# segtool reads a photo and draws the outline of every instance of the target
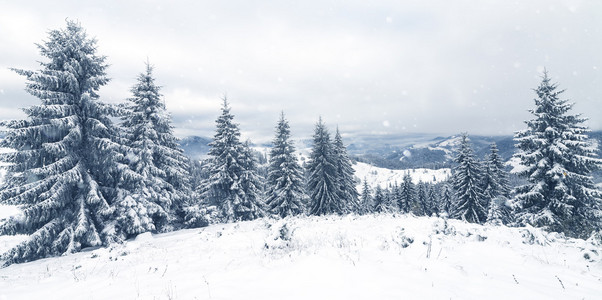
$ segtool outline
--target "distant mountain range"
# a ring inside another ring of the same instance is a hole
[[[189,136],[180,140],[180,146],[184,151],[186,155],[194,159],[200,160],[205,158],[210,148],[208,144],[213,140],[205,137],[193,136]]]
[[[459,135],[444,137],[426,134],[405,134],[403,135],[357,135],[343,138],[349,153],[355,160],[369,163],[378,167],[393,169],[428,168],[435,169],[450,167],[460,139]],[[491,142],[496,142],[501,157],[506,161],[511,158],[516,150],[512,136],[489,136],[469,135],[470,141],[477,156],[482,159],[488,155]],[[195,136],[190,136],[181,140],[181,144],[186,154],[195,159],[204,159],[209,149],[208,144],[212,139]],[[302,153],[308,153],[312,143],[310,139],[296,141],[296,147]],[[602,131],[595,131],[590,133],[590,137],[596,141],[602,158]],[[261,148],[270,148],[270,144],[255,145]],[[596,177],[601,178],[602,172],[597,172]]]
[[[352,139],[348,147],[350,154],[359,160],[373,164],[380,167],[384,167],[392,169],[425,168],[439,168],[450,167],[460,140],[460,135],[444,137],[438,136],[418,135],[393,137],[387,136],[377,137],[373,136],[366,139],[362,137],[357,137]],[[470,141],[477,157],[482,158],[489,154],[491,143],[496,142],[500,156],[506,161],[512,156],[515,150],[513,136],[484,136],[470,135]]]

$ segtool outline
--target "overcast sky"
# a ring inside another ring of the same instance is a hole
[[[505,135],[524,128],[523,120],[531,118],[527,110],[533,107],[533,89],[538,85],[543,67],[566,91],[564,95],[576,103],[573,111],[590,118],[588,125],[593,129],[602,129],[602,1],[541,0],[537,1],[364,1],[305,0],[301,1],[9,1],[0,0],[0,119],[23,118],[18,108],[36,104],[38,100],[24,92],[25,79],[9,71],[8,67],[38,69],[41,58],[34,44],[46,39],[48,30],[65,27],[65,18],[78,20],[98,42],[98,53],[108,56],[110,83],[100,90],[102,101],[117,103],[130,96],[129,91],[148,58],[155,67],[155,73],[179,136],[193,135],[212,136],[223,93],[227,93],[234,114],[245,136],[257,141],[270,140],[281,109],[288,116],[295,137],[308,138],[319,115],[333,128],[338,125],[345,134],[408,133],[453,134],[464,131],[474,134]]]

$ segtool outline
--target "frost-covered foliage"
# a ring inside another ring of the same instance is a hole
[[[490,145],[490,154],[488,155],[483,176],[483,183],[482,187],[486,202],[488,202],[497,197],[500,196],[508,197],[510,192],[509,181],[507,172],[504,169],[504,165],[502,160],[498,153],[499,151],[495,142]]]
[[[449,216],[454,210],[454,202],[452,190],[449,185],[449,184],[444,183],[442,187],[441,192],[441,194],[439,204],[439,210],[441,214],[445,213]]]
[[[400,187],[398,203],[399,208],[401,212],[409,213],[412,208],[416,202],[416,188],[412,181],[412,176],[408,173],[406,173],[403,178],[403,181]]]
[[[501,225],[512,224],[513,220],[512,208],[508,199],[505,196],[501,195],[491,199],[488,211],[487,218],[487,224],[497,225]]]
[[[375,189],[373,201],[374,206],[372,210],[376,213],[383,213],[394,212],[396,209],[396,205],[392,200],[388,191],[388,190],[381,188],[379,184]]]
[[[242,200],[242,205],[245,209],[242,214],[241,220],[250,220],[265,216],[265,205],[263,201],[263,179],[258,174],[257,159],[250,147],[250,141],[248,140],[243,143],[241,156],[239,158],[239,162],[242,167],[242,172],[239,178],[239,185],[240,197]]]
[[[130,150],[127,156],[130,167],[141,177],[134,186],[130,187],[132,194],[120,199],[115,203],[117,223],[117,229],[125,239],[143,232],[154,231],[162,232],[169,230],[170,226],[181,216],[183,207],[191,193],[188,160],[179,146],[178,139],[174,136],[170,116],[167,112],[160,93],[160,87],[155,84],[152,66],[147,62],[145,72],[138,75],[138,81],[131,89],[132,95],[122,117],[125,134]]]
[[[596,158],[595,149],[586,134],[589,130],[581,124],[586,120],[579,115],[570,115],[573,104],[559,98],[563,90],[557,90],[557,84],[553,84],[545,71],[542,81],[535,91],[537,95],[535,102],[536,108],[530,111],[534,118],[526,122],[528,129],[516,133],[515,140],[520,151],[515,156],[523,167],[519,174],[527,178],[528,183],[516,188],[516,202],[519,206],[518,221],[522,223],[545,227],[553,231],[564,232],[572,236],[585,237],[600,224],[600,209],[601,193],[595,187],[592,181],[591,172],[600,168],[602,160]]]
[[[372,212],[374,206],[373,201],[371,189],[366,179],[364,179],[362,187],[362,191],[360,197],[360,214],[367,214]]]
[[[300,214],[304,211],[304,202],[307,197],[305,190],[302,173],[295,154],[295,148],[290,138],[290,127],[282,112],[276,128],[276,135],[273,141],[273,147],[270,153],[267,183],[268,187],[268,191],[266,201],[266,205],[269,211],[273,214],[283,217]]]
[[[337,175],[339,186],[339,198],[346,203],[346,210],[350,212],[359,212],[360,208],[359,205],[358,194],[354,177],[355,170],[353,168],[345,147],[340,133],[338,127],[337,127],[333,145],[333,153],[335,161],[335,166],[337,170]]]
[[[14,149],[16,151],[0,155],[2,161],[9,163],[5,186],[0,193],[0,202],[4,204],[19,205],[23,212],[22,218],[11,218],[0,227],[0,234],[28,234],[28,239],[3,255],[6,264],[24,262],[39,258],[75,252],[83,248],[108,244],[115,238],[111,222],[113,213],[112,202],[116,197],[128,193],[118,188],[120,182],[131,182],[138,177],[124,163],[123,148],[110,117],[118,114],[115,107],[98,101],[98,90],[109,81],[105,73],[106,68],[105,57],[96,54],[96,40],[88,37],[79,23],[68,21],[65,29],[49,31],[48,40],[38,45],[41,54],[46,60],[40,63],[42,68],[36,71],[14,70],[27,78],[26,91],[40,100],[40,104],[25,108],[27,119],[3,122],[8,129],[0,146]]]
[[[462,220],[474,223],[481,223],[485,221],[486,217],[486,209],[484,205],[484,196],[480,185],[481,181],[482,172],[480,164],[476,159],[471,148],[467,134],[462,134],[461,141],[455,161],[457,165],[453,170],[451,179],[457,200],[454,210],[451,216]]]
[[[200,194],[206,206],[215,205],[221,212],[221,218],[227,222],[255,219],[264,215],[263,204],[260,199],[258,184],[258,179],[255,160],[248,146],[240,142],[240,129],[233,121],[234,116],[230,112],[230,108],[226,98],[224,98],[220,116],[216,119],[216,133],[210,145],[208,169],[209,169],[209,178],[202,183],[200,189]]]
[[[415,215],[419,216],[423,216],[427,214],[427,209],[428,211],[427,204],[427,195],[426,186],[424,182],[421,181],[417,184],[416,189],[416,201],[414,202],[414,206],[412,207],[412,211]]]
[[[437,216],[440,214],[439,205],[440,200],[439,198],[438,185],[433,185],[431,184],[427,186],[428,212],[427,216]]]
[[[313,137],[313,147],[310,156],[307,169],[309,173],[308,186],[308,192],[310,195],[310,202],[309,213],[313,215],[338,214],[344,214],[347,210],[347,203],[339,197],[341,193],[339,189],[340,188],[335,156],[333,152],[333,146],[331,142],[330,135],[321,117],[316,125]]]

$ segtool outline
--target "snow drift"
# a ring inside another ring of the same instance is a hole
[[[81,253],[10,266],[0,270],[0,299],[267,299],[559,299],[599,299],[602,292],[601,240],[569,239],[555,233],[546,233],[539,229],[483,226],[446,219],[383,214],[366,216],[295,217],[280,220],[268,219],[220,225],[156,235],[145,233],[123,244],[109,248],[89,249]]]

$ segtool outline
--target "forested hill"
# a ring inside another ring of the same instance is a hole
[[[400,135],[358,135],[344,138],[348,152],[354,159],[371,164],[375,166],[393,169],[424,168],[441,168],[450,166],[450,160],[453,156],[459,141],[459,135],[445,137],[426,134],[410,134]],[[476,157],[483,158],[489,153],[489,146],[492,142],[496,143],[499,150],[499,154],[505,162],[511,157],[515,150],[513,136],[489,136],[469,135]],[[208,153],[210,138],[190,136],[182,139],[180,143],[186,154],[195,159],[201,159]],[[598,147],[602,147],[602,131],[592,131],[589,136],[598,142]],[[297,149],[311,148],[311,141],[307,139],[302,139],[297,142]],[[271,147],[267,144],[258,146]]]

